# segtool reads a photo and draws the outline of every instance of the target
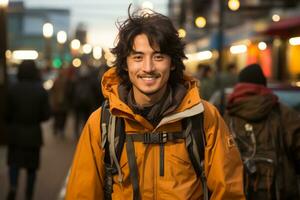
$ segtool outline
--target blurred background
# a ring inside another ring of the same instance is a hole
[[[41,154],[41,165],[37,178],[34,197],[38,199],[49,200],[63,199],[64,193],[64,185],[80,131],[88,115],[100,105],[103,98],[99,87],[102,74],[111,64],[113,57],[109,50],[113,46],[117,31],[116,22],[126,19],[128,6],[132,3],[132,10],[140,8],[149,8],[170,17],[186,45],[185,51],[188,58],[185,62],[187,72],[197,77],[204,66],[210,66],[216,79],[216,86],[214,90],[223,87],[220,74],[233,67],[236,73],[250,63],[260,63],[270,84],[289,85],[300,88],[300,0],[294,0],[136,0],[132,1],[118,0],[103,1],[95,0],[26,0],[22,1],[8,0],[0,0],[0,200],[5,198],[8,188],[8,179],[6,161],[7,128],[4,118],[6,91],[9,86],[18,81],[16,76],[19,64],[24,60],[34,60],[40,70],[43,87],[48,91],[52,114],[51,118],[42,124],[43,129],[44,143]],[[24,172],[20,177],[20,188],[17,197],[23,200]],[[79,94],[86,96],[93,96],[93,99],[83,100]],[[88,101],[87,106],[82,107],[84,101]],[[87,83],[85,89],[80,83]],[[296,96],[300,96],[299,89]]]

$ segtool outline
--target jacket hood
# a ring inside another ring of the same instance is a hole
[[[273,94],[271,90],[263,86],[255,84],[241,83],[236,85],[233,92],[229,98],[228,104],[227,108],[228,114],[237,116],[244,119],[248,121],[258,121],[266,117],[270,113],[273,108],[278,102],[278,97]]]
[[[125,102],[121,100],[119,92],[120,79],[117,75],[116,71],[116,67],[112,67],[112,68],[105,72],[101,82],[102,90],[104,97],[109,100],[110,108],[111,111],[114,115],[132,119],[139,121],[142,123],[147,123],[141,121],[143,120],[138,120],[139,117],[133,112]],[[187,93],[180,104],[175,111],[175,113],[181,112],[194,106],[202,102],[199,96],[197,84],[197,80],[189,76],[184,75],[184,85],[187,89]]]

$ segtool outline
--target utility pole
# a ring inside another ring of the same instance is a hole
[[[5,125],[4,121],[5,107],[6,94],[7,82],[7,69],[6,60],[7,40],[7,32],[6,15],[8,3],[8,0],[0,0],[0,25],[1,29],[0,34],[0,145],[4,143],[5,143]]]
[[[217,44],[218,46],[218,57],[216,69],[216,88],[219,89],[220,93],[220,113],[223,114],[225,109],[225,92],[223,87],[222,86],[221,81],[221,77],[223,62],[223,57],[224,37],[224,16],[225,10],[224,12],[225,7],[224,0],[219,0],[219,11],[218,30]]]

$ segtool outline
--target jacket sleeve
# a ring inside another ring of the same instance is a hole
[[[243,166],[238,149],[228,128],[224,121],[215,107],[208,103],[204,101],[204,126],[206,134],[207,144],[205,150],[205,172],[206,174],[208,187],[211,193],[211,200],[244,200],[243,179]]]
[[[100,145],[101,144],[100,137],[100,109],[99,109],[93,113],[88,120],[81,134],[80,140],[79,140],[68,180],[67,187],[66,196],[65,200],[80,200],[84,199],[93,200],[100,200],[104,199],[103,192],[104,170],[104,153]]]
[[[286,106],[281,104],[280,108],[281,120],[281,127],[284,132],[283,131],[285,145],[287,149],[287,154],[290,155],[291,160],[293,160],[297,174],[300,175],[300,114],[296,111]]]

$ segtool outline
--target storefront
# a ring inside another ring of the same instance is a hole
[[[273,38],[273,65],[275,69],[275,77],[279,80],[299,80],[300,78],[300,35],[300,16],[286,18],[278,22],[272,22],[266,30],[262,32],[262,34]]]

